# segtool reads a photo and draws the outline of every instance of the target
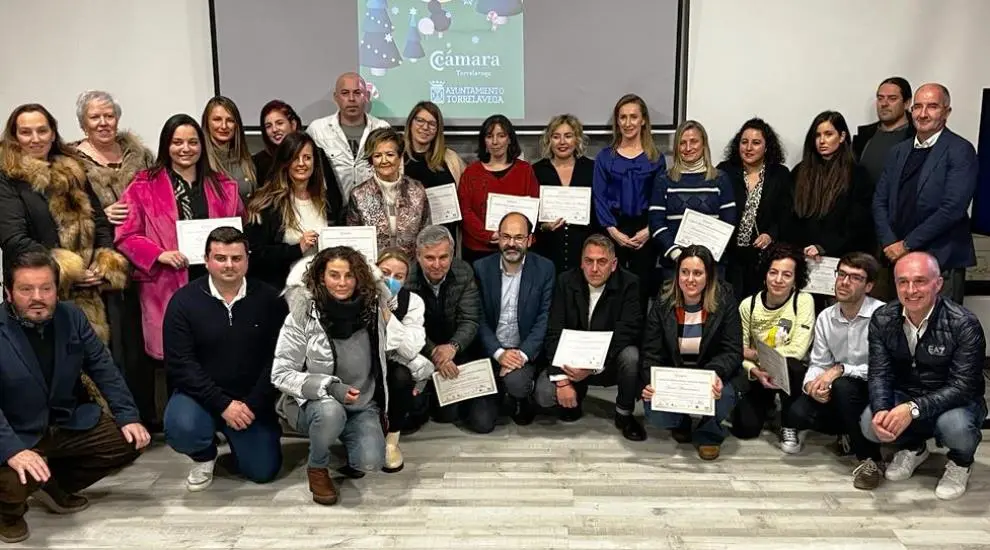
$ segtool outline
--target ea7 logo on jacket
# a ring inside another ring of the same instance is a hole
[[[929,355],[934,356],[944,356],[946,352],[946,349],[944,345],[928,345],[927,350]]]

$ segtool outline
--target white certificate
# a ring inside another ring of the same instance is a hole
[[[597,370],[603,368],[607,354],[613,335],[613,331],[584,331],[564,329],[561,334],[557,348],[552,361],[552,365],[558,367],[567,366],[571,368]]]
[[[178,246],[178,251],[185,255],[191,265],[205,264],[205,244],[209,235],[214,229],[227,226],[242,230],[242,220],[238,217],[231,217],[227,218],[216,218],[197,220],[180,220],[176,222],[176,230]]]
[[[590,219],[592,191],[590,187],[540,186],[540,209],[539,222],[554,222],[559,219],[563,219],[566,223],[576,225],[590,225]]]
[[[688,208],[685,212],[674,240],[675,244],[684,247],[692,245],[702,245],[708,248],[716,261],[720,261],[722,255],[734,231],[734,226],[716,218]]]
[[[540,204],[540,199],[526,196],[525,197],[494,193],[489,193],[487,201],[485,227],[486,231],[498,231],[501,220],[505,215],[514,212],[518,212],[526,216],[534,226],[538,223]]]
[[[688,368],[651,367],[651,384],[654,390],[654,394],[651,403],[651,410],[692,415],[715,416],[715,400],[713,394],[713,384],[717,375],[714,371]]]
[[[767,372],[772,379],[772,383],[787,394],[790,395],[789,373],[787,365],[787,360],[781,354],[761,340],[756,340],[756,347],[758,354],[759,364],[759,368]]]
[[[377,245],[377,232],[374,226],[330,226],[322,229],[319,236],[319,250],[340,246],[347,246],[356,250],[364,255],[369,264],[376,264],[378,252]]]
[[[482,359],[458,366],[459,374],[457,378],[449,379],[443,378],[437,371],[431,376],[435,387],[440,407],[478,397],[495,394],[497,390],[493,367],[489,359]]]
[[[809,282],[804,291],[812,293],[833,296],[835,295],[835,290],[836,276],[835,272],[838,266],[839,258],[833,257],[819,257],[819,259],[808,259],[809,275]]]
[[[456,188],[454,184],[448,184],[425,189],[431,213],[431,220],[433,224],[445,224],[462,220]]]

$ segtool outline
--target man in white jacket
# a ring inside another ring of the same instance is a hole
[[[348,72],[339,76],[336,81],[333,98],[338,107],[338,113],[315,120],[307,127],[307,132],[327,156],[334,170],[341,191],[344,207],[349,202],[352,189],[373,176],[370,165],[364,158],[364,144],[370,132],[376,129],[390,126],[387,122],[366,113],[367,97],[366,83],[358,73]]]

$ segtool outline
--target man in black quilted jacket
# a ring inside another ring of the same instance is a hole
[[[886,470],[886,479],[893,481],[907,480],[928,457],[927,440],[934,437],[939,444],[948,449],[946,467],[934,493],[942,500],[958,499],[965,493],[976,450],[981,440],[981,426],[987,415],[982,368],[986,344],[981,324],[974,314],[960,305],[938,295],[943,284],[937,259],[925,252],[912,252],[901,258],[895,266],[895,279],[898,301],[887,304],[874,313],[869,329],[869,357],[868,382],[871,405],[864,413],[861,425],[865,436],[871,440],[895,444],[899,449]]]

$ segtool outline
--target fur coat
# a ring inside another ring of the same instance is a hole
[[[100,165],[85,155],[82,159],[90,186],[104,208],[119,201],[126,187],[133,179],[137,172],[150,168],[154,162],[154,154],[143,145],[138,137],[126,131],[120,131],[117,140],[122,152],[122,160],[119,169]]]
[[[59,299],[73,302],[85,313],[97,336],[105,343],[109,341],[110,332],[101,292],[112,289],[119,290],[126,285],[129,266],[126,258],[112,248],[112,232],[95,196],[89,186],[82,162],[70,157],[58,154],[50,164],[24,155],[0,154],[3,192],[0,196],[4,219],[0,232],[4,253],[14,255],[33,249],[50,250],[60,268]],[[99,271],[106,281],[101,287],[77,288],[76,283],[85,278],[87,270]]]

